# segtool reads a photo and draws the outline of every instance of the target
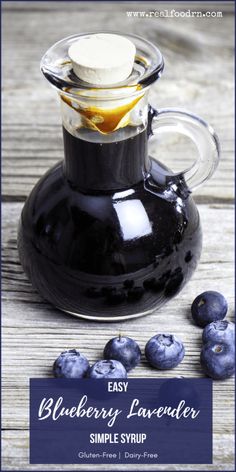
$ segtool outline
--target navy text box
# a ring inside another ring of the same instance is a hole
[[[30,379],[30,463],[35,464],[121,463],[164,464],[212,464],[212,381],[208,379],[139,379],[100,380],[84,379]]]

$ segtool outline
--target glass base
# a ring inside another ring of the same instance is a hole
[[[120,321],[137,318],[148,315],[154,312],[155,310],[156,309],[146,311],[146,312],[137,313],[130,315],[124,316],[114,315],[113,313],[112,317],[99,317],[81,314],[82,313],[76,313],[56,307],[56,308],[65,313],[73,316],[79,318],[92,321],[103,322],[115,322]]]
[[[129,319],[148,314],[157,309],[176,295],[188,281],[196,268],[201,252],[201,228],[197,209],[191,197],[181,196],[180,190],[177,194],[172,192],[169,199],[165,188],[157,194],[148,190],[143,181],[127,190],[92,195],[83,193],[71,187],[64,176],[61,162],[48,172],[37,184],[28,198],[23,209],[18,235],[18,246],[21,263],[32,284],[45,299],[61,310],[79,317],[99,321],[112,321]]]

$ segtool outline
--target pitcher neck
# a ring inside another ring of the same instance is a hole
[[[74,187],[82,191],[108,191],[126,189],[131,187],[137,184],[143,180],[148,166],[147,143],[147,127],[141,130],[135,134],[124,132],[124,139],[114,140],[90,141],[83,139],[83,135],[79,134],[79,136],[73,135],[63,125],[64,150],[65,155],[64,166],[65,175],[70,184]]]

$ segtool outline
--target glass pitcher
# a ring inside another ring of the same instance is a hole
[[[213,130],[205,121],[189,112],[172,108],[154,110],[148,103],[148,94],[150,87],[161,75],[164,65],[162,55],[155,45],[144,39],[134,35],[124,35],[136,45],[136,56],[132,73],[124,82],[111,86],[99,87],[83,82],[74,74],[67,51],[73,42],[92,33],[67,37],[52,46],[43,57],[41,64],[42,72],[59,93],[61,105],[64,145],[64,160],[58,163],[42,177],[32,191],[25,203],[19,224],[18,241],[20,259],[24,269],[35,288],[56,307],[68,313],[93,320],[112,321],[145,315],[160,307],[179,292],[192,275],[200,258],[202,237],[198,211],[191,196],[193,190],[210,178],[217,166],[219,158],[219,145],[217,137]],[[195,162],[182,172],[176,173],[148,155],[148,137],[165,131],[182,133],[192,139],[198,150],[198,156]]]

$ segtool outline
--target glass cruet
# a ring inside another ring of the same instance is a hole
[[[124,81],[115,85],[100,87],[83,82],[74,74],[68,54],[69,45],[92,32],[68,37],[53,45],[42,58],[40,69],[59,94],[62,118],[65,157],[42,177],[26,201],[20,220],[18,243],[21,262],[32,283],[44,297],[61,310],[85,318],[106,321],[129,318],[147,314],[158,308],[179,292],[195,270],[201,253],[201,229],[199,215],[191,195],[193,190],[210,178],[217,166],[219,158],[219,141],[213,129],[202,119],[185,110],[170,108],[156,110],[148,104],[148,93],[151,86],[161,75],[164,67],[162,55],[157,47],[145,39],[134,35],[123,34],[136,45],[136,55],[132,74]],[[191,138],[198,150],[197,159],[181,172],[175,173],[148,154],[148,137],[167,132],[179,132]]]

